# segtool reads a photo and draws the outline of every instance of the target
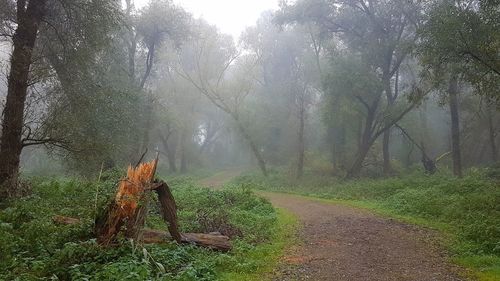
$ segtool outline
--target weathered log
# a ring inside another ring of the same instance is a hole
[[[182,243],[194,244],[194,245],[211,248],[212,249],[222,251],[227,251],[231,250],[232,246],[228,236],[226,236],[219,234],[213,234],[191,233],[182,233]]]
[[[55,224],[64,225],[72,225],[81,223],[80,219],[68,217],[58,215],[54,215],[52,219]]]
[[[193,244],[202,247],[206,247],[215,250],[226,252],[232,249],[232,245],[228,237],[222,235],[219,233],[212,233],[208,234],[196,233],[181,233],[181,243],[188,244]],[[146,244],[151,244],[166,243],[173,240],[172,236],[166,231],[147,229],[145,229],[143,233],[143,242]]]
[[[167,223],[170,234],[173,239],[179,243],[181,242],[181,235],[178,229],[177,211],[177,207],[173,196],[167,183],[163,181],[159,181],[157,186],[155,190],[158,196],[160,207],[160,211],[163,218],[166,223]]]

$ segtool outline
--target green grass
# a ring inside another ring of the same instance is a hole
[[[477,278],[484,281],[500,280],[500,185],[497,177],[489,176],[496,173],[486,170],[472,170],[462,179],[455,178],[445,173],[432,176],[416,173],[406,176],[383,179],[367,179],[352,181],[342,181],[337,179],[310,175],[299,181],[295,182],[279,173],[272,173],[268,179],[255,175],[248,175],[238,178],[233,182],[241,185],[258,189],[296,194],[315,198],[333,203],[349,205],[369,209],[381,215],[388,216],[410,223],[416,224],[435,229],[440,231],[444,245],[450,250],[452,261],[471,269]]]
[[[249,189],[234,187],[216,191],[197,187],[193,180],[180,178],[169,181],[179,208],[179,222],[183,232],[205,232],[218,231],[230,236],[235,245],[230,253],[222,253],[197,247],[172,243],[142,246],[122,239],[118,247],[104,248],[97,245],[92,233],[93,220],[97,211],[102,209],[115,190],[118,174],[105,174],[100,184],[79,179],[32,179],[33,195],[10,202],[0,210],[0,280],[215,280],[237,278],[231,280],[244,280],[244,275],[259,281],[260,276],[268,272],[288,241],[288,234],[293,233],[294,217],[282,211],[277,212],[268,201],[257,196]],[[145,225],[152,228],[164,229],[165,225],[159,215],[158,210],[153,203]],[[51,221],[54,214],[81,218],[82,224],[65,226],[56,225]],[[94,200],[98,189],[97,209]]]
[[[249,281],[257,281],[266,280],[269,275],[276,266],[285,249],[289,246],[293,244],[296,238],[295,234],[298,223],[296,216],[283,209],[278,209],[278,221],[277,225],[273,227],[273,234],[270,243],[259,245],[248,251],[236,257],[240,260],[239,264],[245,265],[232,271],[222,274],[221,280],[234,281],[232,280]]]

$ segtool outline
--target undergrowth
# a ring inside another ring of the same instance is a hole
[[[118,247],[104,248],[98,246],[92,234],[93,221],[96,214],[114,193],[119,175],[110,173],[103,176],[100,183],[86,181],[78,179],[32,179],[33,193],[29,196],[10,202],[0,212],[0,280],[217,280],[231,273],[255,272],[262,267],[262,255],[254,254],[274,246],[280,239],[273,233],[279,233],[280,222],[286,217],[278,215],[269,202],[256,196],[250,190],[236,187],[217,191],[196,187],[193,181],[186,178],[179,178],[169,182],[179,208],[179,222],[183,232],[206,232],[217,231],[230,236],[234,243],[234,249],[227,254],[197,247],[171,243],[141,246],[131,241],[122,240]],[[159,216],[157,208],[152,207],[146,222],[148,227],[164,229],[166,226]],[[51,219],[55,215],[62,215],[81,219],[82,224],[63,226],[54,224]]]
[[[492,169],[470,170],[467,175],[461,179],[456,178],[445,172],[431,176],[418,172],[403,176],[383,179],[364,179],[348,181],[327,177],[308,175],[298,181],[279,172],[271,173],[267,179],[255,173],[242,176],[232,181],[237,184],[258,189],[299,194],[314,197],[335,200],[339,202],[351,202],[358,206],[374,209],[384,214],[401,218],[411,222],[438,229],[448,237],[449,248],[455,262],[473,269],[481,280],[500,280],[500,183],[497,170]]]

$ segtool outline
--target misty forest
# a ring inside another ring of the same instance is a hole
[[[237,36],[224,32],[215,24],[186,8],[181,0],[0,0],[0,91],[1,121],[0,154],[0,280],[335,280],[500,281],[500,2],[496,0],[316,0],[274,1],[277,8],[259,11],[260,16]],[[222,15],[231,15],[232,9],[214,0],[213,7]]]

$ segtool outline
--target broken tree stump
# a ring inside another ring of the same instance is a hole
[[[144,221],[147,211],[148,200],[146,191],[150,186],[154,177],[158,160],[147,163],[142,163],[134,167],[129,167],[127,173],[127,177],[121,180],[118,187],[117,193],[114,199],[108,206],[103,214],[96,219],[94,231],[96,235],[99,244],[106,246],[112,243],[121,231],[123,226],[125,226],[125,237],[140,241],[141,230],[144,226]]]
[[[139,242],[150,243],[161,243],[174,240],[178,243],[191,244],[216,250],[223,251],[229,251],[232,247],[229,237],[216,233],[203,234],[201,233],[180,233],[178,229],[177,206],[174,198],[167,183],[163,181],[153,181],[158,161],[158,159],[151,162],[139,164],[135,167],[129,167],[127,173],[127,177],[120,181],[115,198],[107,207],[103,214],[96,218],[94,230],[97,240],[100,245],[107,246],[113,244],[120,233],[123,233],[126,238],[130,238]],[[157,193],[160,209],[161,216],[168,226],[168,232],[148,229],[143,229],[148,205],[148,192],[153,190]],[[69,218],[57,220],[65,221],[80,220],[76,219]]]

